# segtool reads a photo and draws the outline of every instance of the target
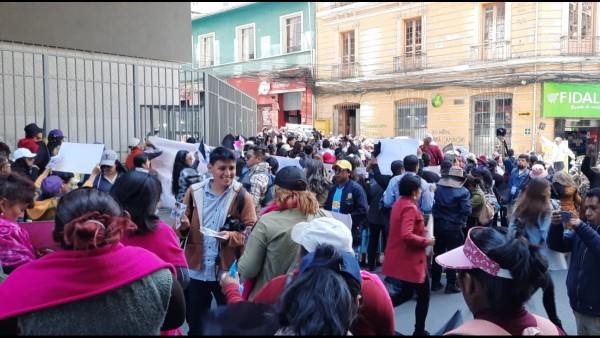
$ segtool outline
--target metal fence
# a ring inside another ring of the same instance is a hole
[[[198,70],[182,70],[178,64],[134,58],[0,42],[0,139],[14,150],[19,139],[24,137],[24,126],[30,123],[36,123],[44,129],[44,136],[52,129],[61,129],[67,137],[68,142],[90,143],[101,142],[124,158],[127,153],[127,140],[131,137],[145,138],[148,134],[183,141],[188,137],[204,138],[209,145],[219,145],[223,136],[228,133],[250,135],[256,134],[256,101],[227,84]],[[206,102],[212,105],[205,109],[204,88],[207,88]],[[213,90],[213,83],[219,83],[217,90]],[[213,107],[212,101],[219,103]]]

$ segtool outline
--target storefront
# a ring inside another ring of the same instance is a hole
[[[572,151],[578,155],[584,155],[587,145],[594,145],[597,152],[599,148],[598,136],[600,132],[600,84],[584,83],[566,83],[544,82],[543,89],[542,114],[544,118],[555,118],[555,125],[554,127],[555,137],[561,137],[568,141],[569,147]]]

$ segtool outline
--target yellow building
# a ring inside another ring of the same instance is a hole
[[[579,145],[596,141],[600,124],[600,109],[583,113],[567,108],[549,113],[543,111],[543,89],[548,84],[584,84],[595,91],[600,78],[599,40],[595,32],[599,31],[598,6],[592,2],[455,2],[325,2],[316,4],[316,119],[329,120],[331,132],[375,137],[406,136],[420,138],[427,132],[432,133],[436,142],[442,146],[451,143],[464,146],[477,154],[491,154],[497,145],[496,128],[506,127],[508,144],[516,153],[542,150],[540,138],[536,136],[541,122],[545,123],[543,134],[548,137],[561,136]]]

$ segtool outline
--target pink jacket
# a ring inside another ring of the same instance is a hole
[[[10,220],[0,217],[0,263],[2,267],[17,267],[36,259],[35,252],[29,238],[29,234],[16,223]]]

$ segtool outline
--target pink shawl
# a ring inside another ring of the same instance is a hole
[[[153,253],[141,248],[133,247],[126,247],[119,243],[114,247],[105,247],[91,251],[67,250],[52,252],[35,261],[26,264],[14,270],[4,282],[0,284],[0,298],[2,302],[0,309],[0,320],[17,315],[87,298],[113,290],[137,280],[167,266],[175,276],[175,270],[172,265],[163,261]]]
[[[10,220],[0,217],[0,264],[4,267],[16,267],[32,261],[36,259],[35,252],[30,240],[29,234],[16,223]]]

